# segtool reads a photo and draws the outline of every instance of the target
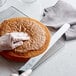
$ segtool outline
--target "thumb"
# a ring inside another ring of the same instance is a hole
[[[13,49],[19,46],[23,45],[23,41],[18,41],[20,42],[12,43],[11,48],[12,46],[12,50]]]

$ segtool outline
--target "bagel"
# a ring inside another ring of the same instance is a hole
[[[13,18],[6,20],[5,20],[1,23],[0,30],[0,36],[2,36],[7,33],[16,32],[22,32],[26,33],[24,32],[28,33],[28,34],[30,38],[30,40],[24,41],[23,40],[23,45],[16,48],[12,50],[6,50],[1,52],[1,55],[4,57],[13,61],[20,62],[25,62],[29,59],[33,57],[37,56],[43,53],[47,48],[49,44],[51,38],[50,33],[50,32],[46,26],[40,22],[34,19],[25,17],[16,17],[18,18]]]

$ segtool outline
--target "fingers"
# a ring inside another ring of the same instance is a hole
[[[10,33],[10,35],[13,41],[15,42],[16,41],[29,40],[30,38],[27,33],[19,32],[12,32],[14,33]]]
[[[20,41],[29,40],[31,38],[27,36],[28,37],[25,36],[23,37],[14,37],[13,40],[15,42]]]
[[[13,49],[19,46],[23,45],[23,41],[18,41],[20,42],[12,43],[11,48]]]
[[[3,43],[0,42],[1,44],[3,46],[1,47],[2,49],[5,48],[5,50],[8,48],[9,49],[11,50],[12,49],[16,48],[16,47],[23,45],[23,40],[29,40],[30,38],[27,33],[23,33],[23,32],[12,32],[12,33],[6,33],[4,36],[2,36],[0,40],[2,41]],[[5,45],[5,46],[4,45]],[[3,48],[2,47],[3,47]],[[5,48],[6,47],[6,48]]]

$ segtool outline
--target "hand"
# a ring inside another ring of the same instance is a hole
[[[13,33],[8,33],[0,37],[0,48],[1,52],[3,50],[11,50],[19,46],[23,45],[23,41],[25,40],[29,40],[30,38],[27,33],[19,32],[11,32]]]

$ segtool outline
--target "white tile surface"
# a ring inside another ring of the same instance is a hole
[[[72,40],[74,41],[68,41],[66,42],[64,47],[62,49],[49,59],[43,64],[34,71],[31,76],[76,76],[76,40]],[[17,7],[19,10],[23,11],[23,12],[31,17],[35,18],[39,20],[41,19],[41,17],[43,9],[44,8],[51,6],[55,3],[56,3],[57,0],[38,0],[35,2],[31,4],[26,4],[19,1],[21,0],[8,0],[6,4],[2,7],[0,8],[0,12],[1,11],[7,8],[12,5],[13,6]],[[72,5],[76,8],[76,0],[63,0],[66,1]],[[0,76],[7,76],[2,74],[3,75],[1,75],[0,73]]]

